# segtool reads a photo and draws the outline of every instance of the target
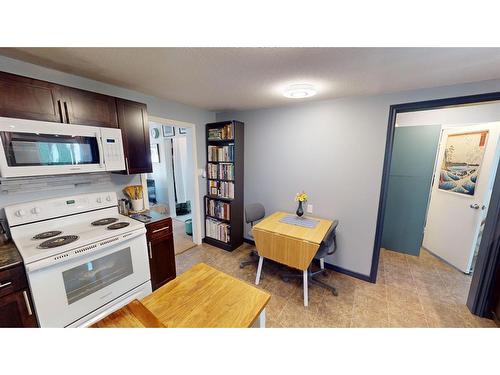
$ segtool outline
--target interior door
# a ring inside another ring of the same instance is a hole
[[[421,249],[429,197],[436,158],[441,132],[441,125],[412,126],[396,127],[395,132],[387,198],[384,221],[382,240],[382,247],[395,251],[418,256]]]
[[[424,236],[423,246],[430,251],[465,273],[469,273],[481,222],[485,216],[495,171],[500,123],[483,124],[443,129],[439,150]]]

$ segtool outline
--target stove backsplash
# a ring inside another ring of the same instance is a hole
[[[4,207],[14,204],[49,198],[60,197],[76,194],[90,193],[104,191],[115,191],[119,199],[123,197],[122,189],[128,185],[140,184],[140,175],[123,175],[108,173],[100,174],[89,174],[58,176],[34,177],[16,180],[0,181],[0,218],[5,219],[5,214]]]

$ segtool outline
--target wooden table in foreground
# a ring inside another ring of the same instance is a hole
[[[322,241],[333,223],[332,220],[317,218],[308,216],[307,218],[319,221],[315,228],[309,228],[280,222],[280,220],[286,216],[295,214],[283,212],[276,212],[265,218],[257,224],[253,226],[252,231],[258,253],[260,257],[255,284],[259,284],[262,267],[263,259],[267,258],[286,265],[303,271],[304,289],[304,306],[308,306],[307,271]]]
[[[215,269],[201,262],[140,301],[134,301],[95,324],[92,327],[120,327],[124,328],[141,327],[193,328],[234,328],[265,327],[265,308],[270,299],[271,295],[244,282]]]
[[[271,296],[267,293],[231,276],[217,270],[201,262],[142,300],[143,304],[156,316],[165,327],[204,328],[245,328],[255,326],[265,327],[265,308]]]

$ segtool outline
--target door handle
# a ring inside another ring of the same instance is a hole
[[[159,229],[157,229],[152,231],[153,234],[161,231],[168,230],[169,228],[169,226],[165,226],[167,227],[163,227]]]
[[[471,203],[470,208],[474,209],[478,209],[481,207],[477,204],[472,204]]]
[[[152,246],[150,240],[148,243],[149,255],[150,259],[153,259],[152,250]]]
[[[64,104],[65,115],[66,117],[66,121],[69,125],[70,122],[68,108],[66,100],[63,104]]]
[[[65,123],[65,121],[62,110],[61,101],[62,100],[57,100],[58,109],[60,117],[61,122],[64,123]]]
[[[12,284],[12,282],[8,282],[3,284],[1,282],[0,284],[0,289],[8,286]]]
[[[33,314],[32,311],[28,296],[26,291],[23,291],[23,295],[27,309],[28,313],[28,315],[32,316],[31,315]]]

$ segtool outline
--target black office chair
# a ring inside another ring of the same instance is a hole
[[[255,204],[250,204],[245,207],[245,219],[246,223],[250,223],[251,227],[255,224],[253,223],[265,217],[265,209],[263,205],[259,203],[253,203]],[[259,259],[258,254],[256,250],[252,250],[249,256],[249,258],[240,262],[240,268],[244,268],[246,266],[250,264],[257,263]],[[252,239],[253,239],[252,229],[247,235]]]
[[[332,224],[330,228],[325,237],[321,243],[314,258],[320,261],[320,270],[312,272],[312,265],[309,266],[308,271],[308,282],[322,287],[332,291],[333,295],[337,296],[338,292],[334,286],[330,285],[316,277],[319,274],[326,276],[326,271],[324,267],[324,261],[325,257],[331,255],[335,253],[337,249],[336,236],[336,229],[338,225],[338,220],[335,220]],[[293,277],[297,277],[301,278],[303,277],[302,273],[299,274],[296,273],[292,274],[285,274],[281,276],[284,281],[288,282],[289,278]]]

